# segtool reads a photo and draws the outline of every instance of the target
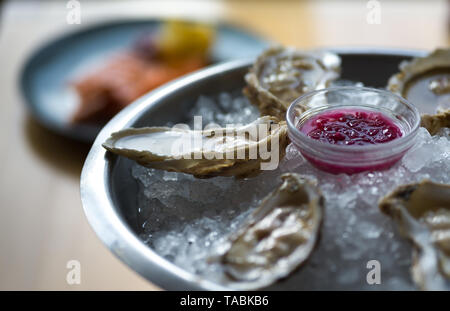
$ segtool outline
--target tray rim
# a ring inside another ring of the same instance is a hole
[[[98,135],[87,157],[81,174],[80,187],[81,198],[84,211],[89,223],[98,237],[111,251],[117,257],[142,277],[164,289],[171,290],[233,290],[222,285],[204,279],[186,271],[161,257],[144,243],[133,231],[126,222],[116,211],[113,205],[112,195],[109,190],[109,173],[111,157],[101,145],[112,133],[129,126],[137,120],[142,113],[151,108],[161,99],[180,88],[200,81],[221,73],[252,65],[253,59],[242,59],[214,65],[175,80],[143,96],[127,107],[108,122]],[[418,57],[426,55],[426,51],[416,50],[368,48],[330,48],[326,50],[343,55],[372,55]]]

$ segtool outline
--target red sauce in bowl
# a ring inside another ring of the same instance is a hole
[[[292,143],[311,164],[324,171],[336,174],[344,173],[351,174],[367,171],[377,171],[387,169],[399,161],[403,156],[415,143],[420,121],[420,114],[416,107],[403,98],[390,92],[377,89],[361,87],[332,87],[307,93],[292,102],[287,111],[286,116],[289,137]]]
[[[403,135],[400,129],[392,120],[381,113],[377,112],[359,109],[340,109],[338,110],[328,111],[313,117],[300,126],[299,130],[304,133],[309,137],[313,139],[332,144],[341,145],[365,145],[385,143],[393,140]]]
[[[394,122],[391,118],[380,112],[355,108],[339,108],[319,113],[298,126],[299,130],[310,138],[316,140],[329,144],[345,146],[356,146],[373,145],[386,143],[403,136],[403,132]],[[350,166],[342,164],[338,162],[326,162],[314,157],[309,156],[300,150],[306,159],[307,159],[315,166],[321,169],[335,174],[342,173],[353,174],[368,170],[373,171],[387,169],[397,162],[403,155],[403,153],[386,159],[380,163],[368,163],[364,165]],[[366,156],[362,154],[352,153],[350,156],[355,160]],[[351,160],[347,158],[345,161]]]

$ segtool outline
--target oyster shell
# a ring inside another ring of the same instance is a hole
[[[425,117],[421,119],[424,125],[432,134],[436,133],[436,125],[448,127],[448,116],[446,122],[442,122],[443,117],[438,114],[450,111],[450,49],[438,49],[426,57],[422,58],[416,58],[410,61],[405,61],[400,64],[400,72],[392,76],[389,80],[387,88],[391,91],[396,93],[411,101]],[[426,126],[431,122],[434,125],[430,127]]]
[[[450,110],[447,110],[433,115],[425,114],[421,115],[421,126],[426,128],[429,132],[432,136],[433,135],[437,134],[440,130],[441,129],[445,127],[450,127]]]
[[[244,93],[254,105],[258,106],[262,115],[271,115],[276,116],[281,119],[285,119],[285,113],[291,102],[308,91],[324,88],[333,80],[338,78],[340,69],[341,60],[337,55],[332,53],[319,51],[311,52],[303,52],[292,48],[276,47],[272,47],[261,54],[245,77],[247,84]]]
[[[202,130],[191,130],[187,127],[158,127],[132,128],[114,133],[103,144],[104,148],[114,153],[131,159],[146,167],[190,174],[200,177],[227,176],[246,177],[257,174],[262,169],[275,169],[279,160],[283,157],[288,142],[286,121],[279,122],[275,117],[264,116],[247,125],[233,128],[213,128]]]
[[[385,213],[391,216],[399,226],[400,232],[414,243],[415,247],[413,255],[413,262],[412,273],[414,281],[418,284],[421,289],[430,290],[450,290],[450,185],[440,184],[425,180],[419,183],[401,186],[380,201],[380,209]]]
[[[307,259],[311,253],[318,239],[320,226],[322,221],[324,206],[324,199],[315,182],[298,174],[288,173],[281,176],[283,183],[263,200],[261,204],[251,215],[247,223],[231,236],[222,253],[221,262],[227,274],[233,281],[233,287],[240,289],[254,289],[267,286],[289,274]]]

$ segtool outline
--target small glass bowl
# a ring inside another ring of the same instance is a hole
[[[335,174],[344,173],[351,174],[366,171],[384,170],[390,167],[400,160],[407,151],[414,145],[420,122],[420,116],[416,107],[400,96],[387,91],[363,87],[333,87],[307,93],[294,101],[288,109],[287,114],[288,134],[291,141],[306,159],[319,169]],[[311,138],[299,130],[306,120],[324,112],[339,109],[362,109],[381,113],[390,119],[402,132],[402,136],[386,143],[362,145],[337,145],[319,141]]]

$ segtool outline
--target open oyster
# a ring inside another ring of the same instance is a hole
[[[247,125],[230,128],[221,128],[217,127],[203,130],[190,130],[188,126],[168,128],[162,127],[130,128],[113,134],[102,145],[109,151],[136,161],[143,166],[170,171],[186,173],[201,177],[225,176],[248,177],[256,174],[261,170],[275,169],[279,161],[284,155],[288,141],[286,121],[279,122],[276,118],[269,116],[264,116]]]
[[[420,183],[405,185],[400,187],[380,201],[380,209],[384,212],[393,217],[399,226],[401,233],[407,237],[414,243],[415,247],[413,258],[412,276],[414,280],[419,287],[426,290],[450,290],[450,185],[438,184],[425,180]]]
[[[424,125],[431,132],[435,132],[436,124],[448,127],[448,116],[446,122],[442,123],[442,117],[434,114],[449,111],[450,111],[450,49],[438,49],[426,57],[422,58],[416,58],[410,61],[405,61],[400,64],[400,72],[390,78],[387,88],[391,91],[399,94],[413,103],[425,117]],[[435,125],[430,128],[426,126],[431,122]],[[436,117],[437,121],[429,121]]]
[[[245,77],[248,86],[244,89],[244,94],[249,98],[252,103],[258,106],[262,114],[273,115],[281,119],[285,119],[285,113],[291,102],[308,91],[324,88],[333,80],[338,78],[341,64],[340,58],[335,54],[321,51],[309,52],[298,51],[292,48],[276,47],[272,47],[261,54]]]
[[[263,200],[261,205],[251,215],[247,223],[231,236],[221,256],[221,260],[226,272],[233,281],[233,287],[240,289],[254,289],[267,286],[281,278],[285,277],[306,260],[311,253],[318,239],[319,231],[323,215],[324,200],[315,182],[298,174],[288,173],[281,176],[283,183]]]

